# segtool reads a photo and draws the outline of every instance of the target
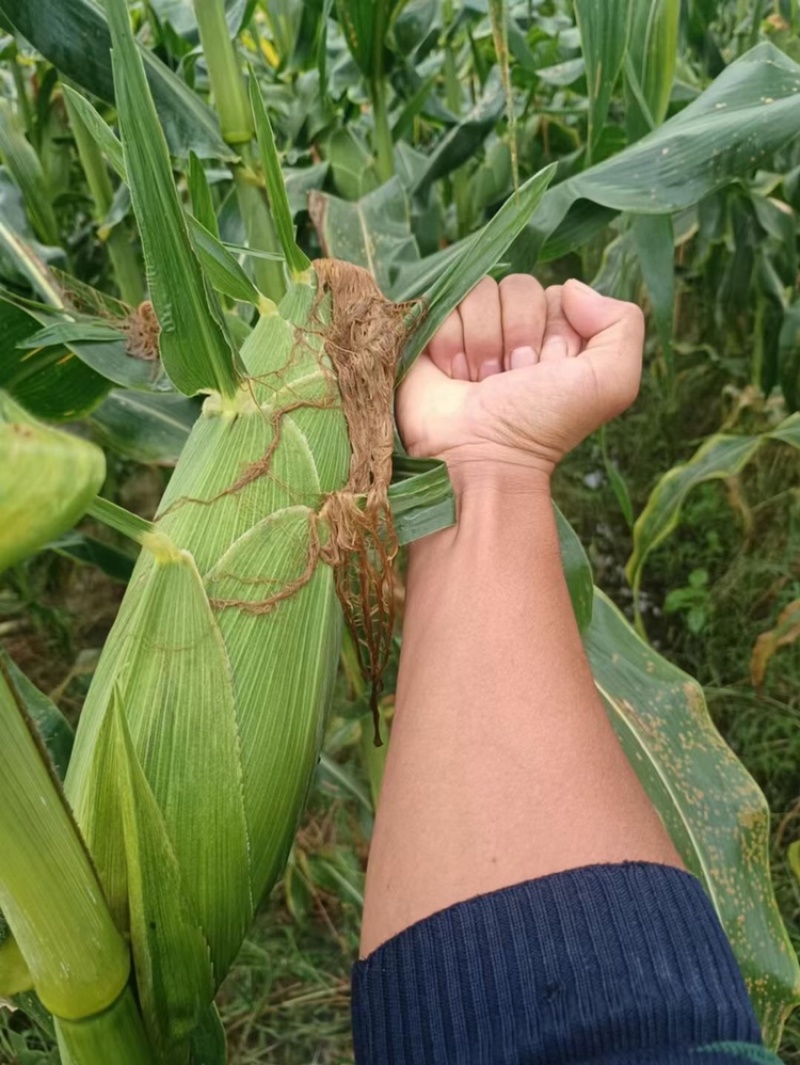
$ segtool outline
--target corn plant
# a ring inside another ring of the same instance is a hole
[[[415,21],[400,3],[256,6],[197,0],[189,13],[191,44],[153,16],[149,27],[185,78],[134,39],[126,0],[0,0],[0,19],[15,32],[12,107],[0,112],[0,274],[4,279],[0,383],[41,419],[79,421],[139,460],[178,463],[152,523],[98,498],[98,458],[85,485],[5,565],[66,529],[86,510],[136,543],[140,554],[85,702],[62,797],[32,739],[30,691],[9,665],[2,668],[0,711],[15,742],[4,752],[12,788],[0,810],[0,904],[13,934],[0,945],[0,994],[34,989],[55,1019],[62,1059],[80,1065],[109,1061],[224,1061],[224,1041],[213,1000],[260,902],[282,871],[317,762],[344,630],[344,667],[352,678],[357,657],[375,712],[393,629],[392,563],[401,544],[454,520],[444,468],[407,459],[395,440],[391,408],[393,386],[452,308],[488,269],[532,268],[580,248],[620,213],[631,218],[632,246],[672,253],[672,220],[786,145],[800,114],[796,64],[767,43],[745,52],[688,106],[668,116],[674,63],[675,5],[660,5],[660,20],[644,25],[641,4],[577,4],[588,90],[587,151],[552,171],[530,131],[538,76],[562,57],[557,32],[523,34],[529,4],[496,5],[494,23],[450,4],[451,23],[431,9]],[[688,865],[701,878],[730,937],[770,1042],[799,998],[800,974],[771,892],[764,797],[713,729],[700,687],[647,646],[593,584],[586,555],[566,522],[560,522],[565,571],[596,682],[621,740]],[[63,103],[94,224],[85,269],[73,247],[55,248],[68,206],[58,200],[46,126],[25,110],[19,50],[23,35],[54,65],[28,59]],[[4,524],[43,510],[22,476],[0,500]],[[608,151],[611,102],[617,90],[629,106],[626,148]],[[71,892],[57,908],[46,888],[61,854]],[[344,120],[331,102],[353,68],[360,79]],[[281,170],[274,131],[307,166]],[[434,95],[439,69],[419,74],[431,57],[442,62],[445,104]],[[42,497],[55,497],[67,478],[56,466]],[[7,421],[53,433],[10,406]],[[514,191],[511,138],[527,181]],[[430,150],[423,156],[402,139],[414,128]],[[469,101],[460,80],[469,63],[478,101]],[[652,293],[657,272],[641,253],[640,271]],[[189,55],[200,41],[205,74],[193,73]],[[37,789],[48,798],[42,812],[24,802]],[[57,981],[63,971],[82,973],[83,982]],[[612,69],[611,88],[596,73]]]

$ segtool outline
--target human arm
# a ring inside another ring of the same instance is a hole
[[[458,525],[414,544],[410,551],[406,609],[395,719],[370,857],[361,951],[365,954],[418,919],[460,900],[535,877],[588,864],[638,859],[681,865],[670,839],[623,753],[596,692],[582,648],[562,569],[550,491],[551,473],[563,453],[633,400],[638,384],[642,341],[642,314],[632,305],[604,298],[573,282],[546,295],[532,278],[516,276],[497,286],[488,279],[475,290],[415,369],[398,397],[398,420],[412,453],[439,454],[447,460],[457,496]],[[542,361],[497,373],[495,368],[523,348],[540,349]],[[474,381],[452,378],[454,370],[463,374],[467,349]]]
[[[357,1065],[538,1065],[590,1061],[595,1065],[692,1065],[752,1060],[778,1061],[758,1046],[758,1026],[726,937],[698,881],[686,873],[655,811],[619,747],[591,681],[562,572],[550,493],[550,475],[563,454],[634,399],[640,374],[642,319],[637,309],[593,294],[575,282],[543,293],[532,279],[516,277],[497,288],[486,280],[435,338],[398,394],[397,421],[411,453],[445,457],[456,492],[459,524],[411,547],[396,713],[368,868],[361,960],[355,967],[353,1018]]]

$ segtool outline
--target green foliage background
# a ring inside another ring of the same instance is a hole
[[[645,303],[650,325],[642,396],[633,411],[571,455],[558,476],[557,499],[587,549],[596,581],[662,654],[701,680],[715,721],[764,790],[773,813],[771,861],[780,907],[796,948],[800,943],[800,892],[786,857],[800,830],[800,642],[789,623],[758,687],[750,676],[755,641],[800,599],[800,496],[797,459],[800,388],[797,215],[800,204],[800,16],[796,0],[619,0],[375,0],[226,0],[223,21],[236,45],[235,75],[203,20],[211,5],[183,0],[138,0],[130,5],[155,100],[204,269],[224,298],[224,333],[238,341],[248,332],[261,293],[278,299],[285,281],[275,229],[250,148],[250,112],[237,81],[248,62],[272,121],[300,242],[309,255],[335,255],[369,267],[386,293],[398,299],[418,294],[527,177],[549,163],[557,164],[556,180],[500,270],[534,268],[545,284],[578,275],[607,293]],[[89,0],[0,0],[0,385],[31,411],[104,444],[109,468],[103,494],[150,518],[197,412],[197,401],[176,394],[149,346],[138,306],[147,293],[139,235],[112,138],[100,151],[91,132],[99,116],[116,127],[107,34],[100,10]],[[382,755],[371,747],[364,689],[347,652],[313,798],[282,884],[254,928],[220,996],[232,1062],[349,1062],[349,968],[357,943],[364,866]],[[0,639],[17,664],[75,721],[132,563],[126,545],[89,520],[4,576],[0,588]],[[55,1062],[48,1020],[31,1000],[15,1014],[0,1009],[0,1062]],[[800,1027],[789,1020],[781,1051],[786,1062],[800,1062]],[[69,89],[90,94],[96,113]]]

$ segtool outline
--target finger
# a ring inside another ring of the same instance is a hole
[[[640,384],[644,334],[644,319],[641,309],[634,304],[605,297],[579,282],[571,280],[565,284],[562,294],[562,307],[567,321],[585,341],[584,351],[578,358],[591,361],[598,405],[603,411],[605,417],[610,417],[627,408],[636,398]]]
[[[504,278],[499,285],[502,318],[504,357],[505,369],[516,369],[537,363],[541,349],[547,315],[547,309],[544,289],[536,279],[527,274],[513,274]]]
[[[463,323],[458,311],[454,311],[447,317],[430,342],[427,349],[432,361],[437,368],[449,376],[468,380],[468,374],[464,349]]]
[[[458,308],[463,323],[465,352],[471,380],[476,381],[502,370],[502,321],[498,285],[492,278],[485,277],[472,290]]]
[[[562,302],[563,286],[549,286],[544,292],[547,309],[547,316],[540,358],[542,362],[554,359],[577,356],[582,348],[582,339],[565,317]]]

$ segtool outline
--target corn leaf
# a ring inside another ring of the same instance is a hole
[[[486,226],[462,246],[459,256],[451,261],[429,288],[422,299],[423,312],[402,353],[399,376],[402,377],[448,315],[477,283],[501,258],[533,214],[554,174],[555,168],[551,165],[529,179],[503,206]]]
[[[88,442],[37,422],[5,393],[0,392],[0,464],[5,472],[0,485],[0,569],[4,569],[36,551],[46,542],[76,523],[85,512],[105,477],[105,463],[102,451]]]
[[[17,120],[9,103],[0,100],[0,155],[23,195],[28,213],[38,238],[46,244],[55,245],[59,242],[58,227],[52,205],[51,195],[41,163],[34,149],[17,125]]]
[[[352,262],[365,267],[370,272],[383,292],[389,294],[397,275],[404,264],[419,261],[419,252],[410,225],[410,213],[405,193],[399,178],[395,177],[353,203],[320,191],[311,192],[308,199],[309,214],[318,234],[325,255]]]
[[[679,49],[678,35],[680,19],[680,4],[674,0],[632,0],[630,26],[625,54],[627,125],[629,141],[635,141],[661,124],[666,115],[671,95],[676,61]]]
[[[3,339],[0,345],[0,388],[4,389],[33,414],[52,420],[66,420],[83,417],[100,404],[110,388],[109,382],[61,345],[43,349],[25,350],[18,346],[25,342],[41,328],[41,322],[33,314],[0,297],[0,335]]]
[[[571,526],[557,506],[555,510],[562,564],[574,612],[579,629],[583,632],[591,621],[594,597],[594,588],[591,567],[584,548]]]
[[[203,165],[194,152],[191,152],[189,161],[188,184],[193,215],[202,226],[218,240],[220,236],[217,217],[214,206],[210,188]]]
[[[385,40],[390,23],[402,0],[377,0],[366,4],[358,0],[336,0],[336,11],[352,56],[364,76],[372,80],[382,77],[384,69]]]
[[[72,727],[56,705],[29,680],[15,664],[2,647],[0,647],[0,658],[6,680],[18,704],[24,707],[27,718],[33,725],[42,743],[59,778],[63,780],[68,766],[74,740],[74,732]]]
[[[683,502],[690,491],[699,484],[712,480],[732,477],[739,473],[768,440],[779,441],[800,449],[800,413],[794,413],[773,430],[754,436],[733,436],[721,434],[708,438],[687,463],[673,467],[658,483],[652,492],[643,511],[635,522],[633,533],[633,551],[626,568],[627,577],[634,590],[638,590],[646,557],[677,527]]]
[[[126,945],[112,923],[94,872],[62,798],[47,768],[5,674],[4,663],[0,659],[0,716],[4,741],[0,746],[0,851],[4,856],[0,877],[0,904],[31,974],[36,990],[45,1006],[57,1016],[72,1018],[88,1017],[111,1006],[127,985],[129,961]]]
[[[102,153],[122,180],[127,181],[124,152],[121,142],[111,128],[104,120],[91,102],[68,85],[64,85],[62,89],[70,104],[76,111]]]
[[[746,982],[767,1044],[776,1046],[785,1017],[800,1000],[800,969],[776,905],[769,873],[769,814],[766,801],[756,784],[719,735],[711,721],[700,684],[661,657],[637,636],[608,598],[597,589],[591,623],[583,635],[596,684],[621,743],[666,826],[688,869],[700,879],[725,929]]]
[[[209,282],[216,291],[232,299],[258,306],[263,305],[263,298],[232,252],[196,219],[192,219],[190,227],[193,244]]]
[[[622,68],[628,35],[632,0],[576,0],[575,9],[577,23],[580,31],[583,56],[585,61],[587,87],[589,95],[589,137],[591,147],[595,146],[605,124],[614,88]]]
[[[114,100],[114,83],[110,56],[111,40],[108,24],[99,5],[89,0],[0,0],[0,11],[29,42],[62,73],[87,91],[109,102]],[[230,159],[234,155],[222,139],[216,117],[192,90],[148,49],[140,50],[165,135],[173,153],[186,158],[191,150],[203,158]]]
[[[655,324],[667,367],[671,375],[673,367],[673,327],[675,292],[675,261],[673,223],[670,215],[638,215],[631,220],[631,229],[636,253],[650,300]]]
[[[103,443],[117,453],[141,463],[165,466],[175,466],[199,412],[198,402],[174,394],[154,395],[114,389],[89,417],[89,421]]]
[[[294,279],[302,277],[310,268],[310,260],[296,243],[293,222],[272,129],[255,75],[251,68],[249,83],[251,106],[255,122],[268,199],[274,224],[291,274]]]
[[[573,206],[584,198],[612,210],[648,214],[670,214],[693,205],[740,174],[750,171],[795,136],[800,121],[800,67],[771,44],[763,42],[729,65],[708,89],[682,111],[632,146],[549,189],[528,225],[509,253],[513,270],[532,270],[548,237],[560,226]]]
[[[114,66],[117,103],[128,179],[144,250],[151,298],[161,325],[160,348],[163,363],[175,386],[187,395],[210,391],[233,395],[238,385],[237,359],[213,295],[206,282],[190,242],[182,207],[173,181],[168,150],[146,82],[141,56],[135,45],[125,0],[106,0],[114,51]]]
[[[136,971],[136,984],[144,1020],[151,1040],[171,1062],[180,1060],[182,1050],[212,995],[212,976],[207,946],[197,918],[187,900],[185,884],[161,812],[133,748],[118,688],[98,739],[97,759],[107,780],[98,783],[101,796],[105,788],[116,788],[116,800],[105,807],[118,815],[120,823],[108,818],[105,829],[123,849],[127,891],[129,930]]]

